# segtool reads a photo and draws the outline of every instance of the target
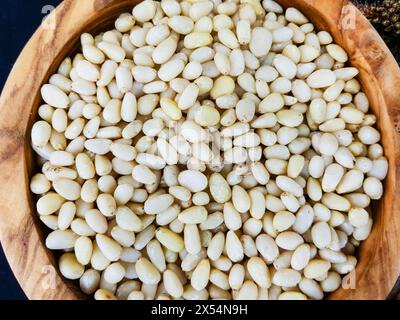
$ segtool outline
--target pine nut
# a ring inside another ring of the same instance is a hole
[[[370,202],[382,197],[389,165],[380,142],[381,135],[376,126],[377,116],[369,113],[369,101],[356,77],[360,70],[345,64],[350,58],[327,31],[318,31],[297,8],[284,8],[273,0],[246,0],[217,3],[209,1],[144,0],[115,20],[114,29],[95,35],[85,33],[80,36],[81,53],[63,60],[57,71],[41,89],[42,104],[38,110],[40,119],[33,124],[31,131],[32,148],[37,154],[41,172],[33,175],[30,185],[32,193],[39,195],[36,205],[40,219],[51,231],[45,240],[47,248],[66,251],[59,260],[60,273],[69,279],[80,279],[81,290],[99,300],[200,299],[320,299],[340,286],[342,276],[352,271],[357,263],[355,248],[370,235],[373,224]]]

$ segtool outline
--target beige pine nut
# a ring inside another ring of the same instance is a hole
[[[311,229],[311,235],[314,243],[317,248],[321,249],[327,247],[331,242],[331,232],[329,226],[326,222],[321,221],[314,224],[312,228]]]
[[[55,191],[65,199],[71,201],[73,201],[79,199],[81,191],[81,187],[80,184],[72,180],[66,179],[58,179],[53,182],[53,187]]]
[[[234,298],[236,300],[256,300],[258,295],[258,290],[257,285],[253,282],[249,280],[246,280]]]
[[[242,260],[244,256],[243,252],[243,248],[241,243],[234,231],[228,231],[225,242],[225,249],[230,260],[234,262],[238,262]]]
[[[163,274],[163,282],[166,290],[172,297],[177,298],[181,297],[183,294],[183,287],[181,282],[178,276],[171,270],[166,270]]]
[[[133,168],[132,173],[132,177],[137,181],[144,184],[149,185],[154,184],[156,181],[156,176],[147,166],[143,165],[138,165]]]
[[[193,32],[185,36],[184,41],[184,46],[189,49],[195,49],[201,47],[207,46],[208,45],[212,42],[212,38],[210,34],[209,33],[201,32]]]
[[[42,88],[41,90],[41,94],[44,101],[49,105],[58,108],[67,108],[67,107],[70,102],[68,96],[60,89],[54,85],[49,84],[45,84]]]
[[[348,59],[347,53],[344,50],[344,49],[339,46],[335,44],[330,44],[326,46],[327,50],[327,51],[332,58],[339,62],[345,63]]]
[[[156,237],[159,242],[163,245],[170,250],[174,252],[178,252],[182,250],[184,246],[184,242],[180,235],[177,234],[165,228],[159,228],[156,232]]]
[[[200,290],[204,289],[207,285],[209,281],[210,273],[210,262],[206,259],[201,260],[195,269],[192,274],[191,280],[191,284],[194,289],[199,291]]]
[[[65,201],[61,196],[56,193],[52,192],[50,192],[43,196],[39,199],[36,205],[37,210],[40,215],[49,215],[57,211]]]
[[[158,64],[163,64],[165,63],[171,58],[175,51],[177,47],[178,41],[177,43],[177,38],[173,35],[171,35],[160,43],[158,45],[153,51],[151,56],[152,56],[153,61]]]
[[[275,214],[275,215],[272,222],[273,226],[276,230],[281,232],[286,230],[288,229],[295,223],[296,219],[294,215],[290,212],[286,211],[280,211]],[[283,199],[282,195],[284,195],[282,193],[281,198],[282,199]],[[285,203],[281,200],[283,204]]]
[[[228,75],[230,73],[231,69],[231,64],[228,56],[221,52],[217,52],[214,56],[214,61],[216,66],[220,72],[220,73],[224,75]]]
[[[142,231],[143,227],[143,223],[140,219],[132,210],[127,207],[119,207],[116,211],[115,215],[116,217],[116,221],[119,226],[125,230],[129,231],[138,232]]]
[[[52,117],[52,126],[56,131],[60,133],[64,132],[67,128],[68,124],[68,119],[67,114],[64,109],[57,109],[53,112]],[[46,136],[45,132],[43,132],[44,136]],[[32,136],[33,138],[33,133],[35,132],[32,132]],[[44,128],[40,129],[43,130],[43,129]]]
[[[111,284],[113,284],[117,283],[122,280],[125,275],[125,268],[119,263],[111,263],[104,271],[103,276],[105,280],[106,281]]]
[[[95,292],[99,285],[100,279],[100,275],[97,270],[91,269],[87,269],[79,280],[80,288],[85,294],[92,294]]]
[[[139,278],[143,283],[151,285],[156,284],[161,280],[161,276],[159,272],[149,260],[145,258],[140,258],[136,263],[135,268],[136,266],[136,271]]]
[[[349,211],[348,215],[349,221],[354,227],[361,227],[367,225],[369,221],[369,216],[368,212],[364,209],[360,208],[353,208]]]
[[[276,178],[276,182],[279,188],[284,191],[291,193],[295,196],[298,197],[302,195],[303,195],[303,191],[301,187],[296,181],[288,177],[284,176],[279,176]]]
[[[90,62],[94,64],[100,64],[104,62],[105,58],[105,56],[103,52],[98,48],[92,44],[84,44],[82,47],[82,51],[85,58],[86,59]]]
[[[238,41],[241,45],[245,45],[249,43],[251,39],[251,28],[250,21],[248,20],[239,20],[237,24],[236,25],[236,32],[238,40]]]
[[[266,55],[269,51],[271,47],[272,43],[272,35],[267,29],[260,27],[256,27],[252,29],[251,38],[249,45],[249,49],[256,57],[260,57]]]
[[[169,194],[170,194],[177,199],[183,201],[189,201],[191,197],[191,193],[187,188],[180,186],[173,186],[169,188]]]
[[[293,79],[295,76],[297,72],[297,68],[295,64],[292,60],[287,57],[283,55],[276,55],[274,59],[274,60],[273,64],[277,71],[284,77],[288,79]]]
[[[113,261],[118,261],[120,257],[122,249],[122,247],[114,240],[107,236],[99,234],[97,234],[96,237],[96,242],[99,248],[103,254],[108,260]]]
[[[178,102],[178,105],[181,110],[186,110],[193,106],[196,101],[199,94],[199,86],[193,83],[186,86],[186,87],[183,91]]]
[[[341,196],[337,195],[333,193],[327,193],[323,195],[322,199],[322,203],[331,209],[341,211],[347,211],[349,210],[351,205],[349,201],[345,198]]]
[[[335,74],[331,70],[325,69],[321,69],[312,73],[307,79],[307,83],[310,87],[315,89],[324,88],[328,87],[334,84],[337,78]]]
[[[83,79],[88,81],[95,82],[99,79],[100,75],[100,72],[97,66],[96,66],[90,62],[85,60],[80,60],[77,64],[75,68],[77,75]]]
[[[247,269],[254,282],[258,285],[263,288],[267,288],[271,285],[271,281],[269,271],[267,266],[263,260],[261,258],[257,257],[253,257],[251,258],[250,258],[247,264]]]
[[[91,260],[91,266],[95,269],[101,271],[105,269],[110,263],[110,262],[104,255],[99,248],[96,242],[93,245],[93,252]]]
[[[158,71],[158,77],[163,81],[167,82],[172,80],[172,79],[177,77],[183,70],[185,65],[183,61],[179,59],[173,59],[169,61],[162,65]]]
[[[164,211],[169,208],[172,204],[174,200],[173,196],[169,194],[165,194],[161,195],[155,196],[148,198],[144,204],[144,211],[148,214],[158,214]]]
[[[284,249],[287,250],[295,250],[298,246],[304,242],[304,239],[298,234],[294,232],[290,231],[286,231],[279,234],[276,239],[276,243],[279,247]]]
[[[207,217],[207,211],[204,207],[200,206],[193,206],[181,212],[178,216],[178,218],[182,223],[187,224],[198,224],[205,221]]]
[[[60,208],[58,215],[57,222],[58,228],[61,230],[67,230],[70,226],[75,216],[76,210],[76,205],[72,202],[65,202]]]
[[[209,183],[210,192],[215,201],[219,203],[224,203],[228,201],[231,197],[231,189],[229,185],[221,174],[215,173],[213,174],[212,174],[210,178]]]
[[[110,42],[103,41],[99,43],[98,43],[97,47],[109,58],[114,61],[119,63],[123,61],[124,60],[126,55],[124,50],[118,45]]]
[[[50,122],[52,118],[52,115],[54,111],[54,108],[46,104],[43,104],[45,105],[40,106],[38,110],[38,115],[39,113],[40,118],[48,122]]]
[[[212,98],[216,99],[219,97],[233,93],[235,85],[233,80],[231,77],[227,76],[222,76],[218,78],[217,78],[212,89],[210,93]]]
[[[194,224],[186,224],[184,228],[184,236],[185,248],[188,252],[190,254],[196,254],[200,252],[201,248],[201,243],[199,231],[196,225]]]
[[[301,270],[305,268],[309,261],[311,257],[310,246],[307,244],[303,244],[299,246],[298,246],[294,252],[291,259],[291,267],[295,270]]]
[[[178,181],[180,185],[185,187],[191,191],[192,192],[197,192],[201,191],[205,189],[208,183],[206,176],[202,173],[197,171],[191,170],[185,170],[187,171],[182,171],[178,176]]]
[[[46,247],[53,250],[58,250],[62,249],[64,250],[73,248],[78,237],[75,233],[70,230],[64,230],[66,231],[59,230],[55,230],[48,235],[46,239]]]
[[[94,298],[97,300],[116,300],[116,298],[114,294],[113,293],[106,289],[98,289],[95,293]]]
[[[155,267],[161,272],[165,271],[166,267],[166,265],[165,256],[162,248],[160,244],[157,240],[154,239],[149,242],[146,247],[147,255],[148,253],[149,258]]]
[[[81,265],[76,259],[74,254],[72,253],[65,253],[60,257],[59,264],[59,268],[61,273],[65,278],[73,280],[78,279],[83,275],[84,271],[84,266]]]
[[[240,215],[240,214],[235,208],[232,203],[228,202],[224,205],[223,213],[224,215],[224,221],[227,228],[231,230],[238,230],[242,225],[242,221]]]
[[[232,198],[233,204],[238,211],[242,213],[243,213],[249,210],[251,205],[251,201],[249,196],[245,189],[239,186],[234,186],[232,190]]]
[[[178,163],[178,154],[176,150],[171,146],[169,142],[162,138],[158,138],[157,141],[157,149],[161,156],[168,165],[174,165]]]
[[[310,279],[314,279],[318,278],[328,272],[331,266],[330,262],[320,259],[312,259],[307,265],[304,270],[304,276]]]
[[[46,146],[50,138],[51,134],[51,127],[47,122],[43,121],[38,121],[33,125],[31,133],[32,141],[33,144],[38,147],[42,147]]]
[[[281,293],[278,298],[278,300],[307,300],[307,296],[300,292],[294,291],[288,291]]]
[[[102,215],[100,211],[96,209],[92,209],[92,210],[87,211],[85,215],[85,219],[88,225],[96,232],[101,234],[106,232],[108,228],[108,224],[106,218]]]
[[[77,261],[82,265],[86,265],[89,264],[92,256],[93,247],[91,239],[87,237],[81,236],[76,241],[74,246],[74,250]]]
[[[277,270],[272,279],[272,283],[279,286],[289,287],[293,287],[297,285],[300,281],[301,280],[301,276],[300,272],[297,271],[292,269],[279,269],[281,270]]]

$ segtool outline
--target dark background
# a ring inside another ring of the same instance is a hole
[[[0,91],[1,91],[14,63],[23,47],[40,24],[46,13],[42,13],[42,8],[47,5],[57,6],[62,0],[1,0],[0,9]],[[5,299],[27,299],[19,286],[9,267],[0,245],[0,300]]]

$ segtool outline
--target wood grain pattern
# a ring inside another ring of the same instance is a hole
[[[9,262],[20,284],[30,299],[81,299],[85,297],[74,284],[61,278],[51,266],[56,266],[53,254],[45,248],[41,225],[34,208],[29,190],[29,178],[32,168],[29,132],[32,122],[35,118],[40,101],[40,86],[45,83],[64,57],[73,51],[78,42],[79,36],[84,31],[98,31],[102,29],[120,13],[131,8],[138,0],[65,0],[54,12],[57,25],[56,31],[39,28],[24,49],[15,65],[5,86],[0,101],[0,135],[2,139],[0,147],[0,239]],[[361,246],[359,263],[356,269],[356,290],[341,289],[330,295],[331,299],[384,299],[392,288],[400,271],[400,185],[399,164],[400,101],[398,97],[400,86],[400,70],[391,54],[377,33],[364,17],[352,6],[347,6],[347,1],[337,0],[279,0],[282,5],[296,7],[305,13],[319,29],[330,31],[337,42],[347,50],[354,65],[361,70],[360,79],[371,102],[371,106],[378,119],[378,126],[382,133],[382,141],[389,160],[389,174],[386,180],[384,197],[376,209],[374,226],[371,235]]]

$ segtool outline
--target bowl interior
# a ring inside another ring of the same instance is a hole
[[[377,125],[382,133],[382,143],[386,151],[393,148],[393,137],[390,131],[391,124],[388,112],[381,104],[381,93],[369,65],[363,57],[354,46],[358,44],[356,40],[349,41],[332,21],[327,18],[330,13],[326,12],[323,16],[317,4],[310,6],[310,1],[292,0],[281,0],[280,3],[285,6],[294,6],[303,12],[314,24],[320,30],[330,31],[337,43],[345,48],[351,58],[351,64],[361,70],[358,78],[362,84],[363,89],[369,98],[372,110],[377,117]],[[108,1],[113,5],[93,7],[95,13],[90,17],[65,39],[65,45],[57,54],[47,71],[42,83],[46,83],[51,75],[55,73],[62,60],[67,56],[72,56],[80,46],[80,35],[85,32],[96,34],[111,27],[116,17],[123,12],[130,11],[135,4],[140,1],[134,0],[125,0],[121,1]],[[385,200],[373,204],[373,209],[375,216],[374,226],[371,234],[367,240],[363,242],[358,253],[360,258],[357,268],[357,279],[361,278],[366,268],[373,268],[368,262],[375,242],[381,235],[382,216],[385,212],[383,204]],[[35,100],[25,135],[25,150],[29,150],[25,154],[26,171],[29,178],[39,170],[33,158],[33,152],[30,146],[30,130],[33,123],[38,118],[37,113],[38,108],[41,104],[40,92],[35,92]],[[36,214],[34,200],[30,196],[31,212],[35,222],[44,244],[45,233],[42,224]],[[394,185],[393,181],[394,173],[390,168],[389,177],[385,183],[385,193],[384,198],[388,199],[393,196]],[[340,289],[329,297],[333,298],[339,298],[347,296],[344,289]],[[372,43],[368,46],[378,58],[381,53],[380,49]],[[394,154],[387,153],[391,169],[395,162]],[[58,265],[52,252],[46,251],[53,264]],[[77,292],[75,297],[80,298],[84,297],[81,293]],[[75,287],[75,283],[67,281],[68,286]],[[26,192],[30,195],[29,183]],[[63,9],[68,10],[67,3]]]

